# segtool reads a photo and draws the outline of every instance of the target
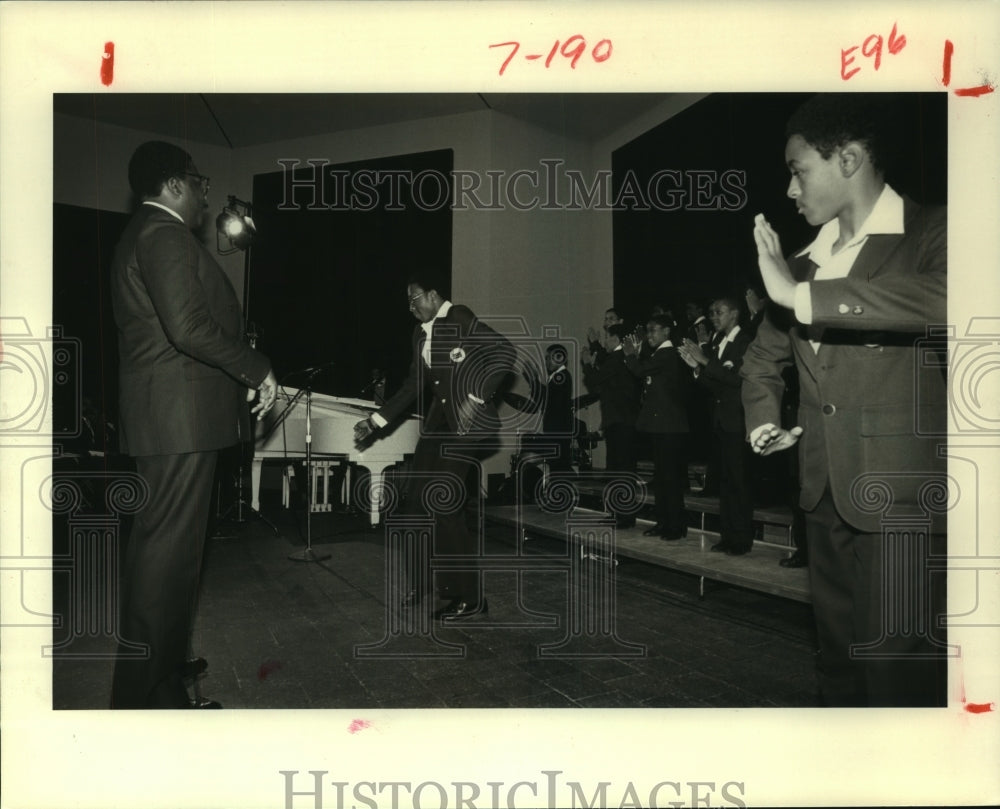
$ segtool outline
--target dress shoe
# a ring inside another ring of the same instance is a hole
[[[408,591],[401,600],[400,604],[402,608],[407,609],[412,608],[420,604],[427,595],[427,591],[421,590],[415,588]]]
[[[658,523],[650,528],[643,531],[643,536],[656,536],[658,537],[663,536],[667,529],[665,525]]]
[[[687,535],[687,528],[685,527],[680,529],[671,531],[666,531],[661,534],[661,538],[667,541],[673,541],[685,538]]]
[[[488,602],[484,599],[480,602],[476,603],[472,603],[464,601],[454,601],[444,608],[436,613],[436,617],[445,622],[451,622],[468,618],[477,615],[488,613]]]
[[[203,697],[199,697],[196,699],[191,699],[187,707],[191,709],[221,709],[223,706],[218,701],[212,700]]]
[[[808,558],[797,551],[789,557],[779,560],[779,565],[786,568],[802,568],[808,566]]]
[[[739,556],[744,555],[750,552],[752,546],[728,546],[725,550],[726,555],[733,556]]]
[[[730,545],[724,541],[720,541],[712,545],[709,550],[712,552],[722,553],[726,553],[730,550]]]

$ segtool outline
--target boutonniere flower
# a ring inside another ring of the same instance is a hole
[[[450,360],[454,363],[460,363],[466,359],[466,352],[460,347],[455,347],[450,351],[449,356]]]

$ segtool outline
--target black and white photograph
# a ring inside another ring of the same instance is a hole
[[[809,16],[785,3],[754,4],[777,28],[721,4],[624,4],[635,19],[554,4],[403,3],[363,4],[120,4],[120,16],[99,4],[4,3],[3,76],[2,372],[4,793],[3,805],[208,807],[990,805],[999,798],[997,707],[997,424],[996,139],[996,9],[970,2],[966,20],[875,5],[812,44],[780,42]],[[11,67],[44,54],[53,76],[15,79]]]

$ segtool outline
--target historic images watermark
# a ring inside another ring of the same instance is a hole
[[[739,211],[747,204],[746,171],[735,169],[660,169],[643,179],[630,169],[622,175],[620,183],[614,184],[611,170],[597,170],[588,175],[578,169],[566,168],[564,159],[541,159],[537,167],[508,170],[453,170],[447,173],[431,169],[421,171],[364,169],[353,171],[331,167],[326,158],[312,158],[302,161],[297,158],[278,159],[283,175],[283,198],[277,210],[307,210],[401,211],[411,207],[428,212],[448,206],[457,211],[549,211]]]
[[[574,809],[615,806],[643,807],[649,809],[707,806],[746,807],[746,784],[742,781],[663,780],[650,784],[604,781],[586,783],[561,777],[563,770],[540,770],[535,780],[522,780],[512,783],[501,780],[479,783],[472,781],[356,781],[326,780],[329,770],[310,770],[302,774],[297,770],[282,770],[285,809],[360,809],[364,807],[422,807],[426,809],[515,809],[519,806],[570,807]]]

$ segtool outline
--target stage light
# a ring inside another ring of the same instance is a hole
[[[250,245],[256,233],[256,229],[251,215],[252,205],[229,195],[227,204],[217,218],[216,222],[217,234],[217,249],[220,254],[226,254],[241,250],[246,250]],[[223,247],[223,239],[227,240],[229,244],[228,250]]]

